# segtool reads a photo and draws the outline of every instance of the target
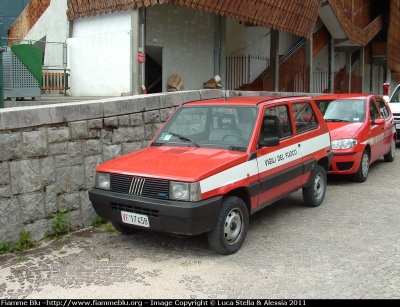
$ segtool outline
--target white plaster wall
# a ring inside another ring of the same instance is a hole
[[[177,74],[181,76],[185,90],[194,90],[204,88],[204,82],[214,76],[214,15],[204,13],[200,11],[169,5],[156,5],[146,8],[146,45],[158,46],[163,48],[163,88],[167,89],[167,84],[169,79],[172,74]]]
[[[131,11],[125,11],[77,19],[73,21],[73,30],[72,37],[67,39],[68,51],[68,60],[70,71],[70,94],[73,96],[120,96],[131,91],[132,76],[131,73],[131,34],[134,35],[131,30]]]
[[[63,47],[62,43],[65,43],[69,31],[66,13],[67,7],[67,0],[51,0],[50,5],[25,37],[26,40],[41,40],[45,37],[47,42],[53,42],[51,43],[47,43],[45,47],[44,58],[44,66],[55,67],[63,67]]]

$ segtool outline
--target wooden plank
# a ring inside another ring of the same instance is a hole
[[[253,11],[253,16],[248,16],[248,22],[253,24],[257,24],[258,19],[264,6],[264,2],[261,2],[256,5]]]
[[[68,8],[67,12],[68,16],[68,20],[70,20],[70,21],[77,18],[77,11],[75,6],[76,6],[75,0],[69,0],[68,3]]]
[[[241,0],[235,2],[235,6],[233,8],[232,6],[231,14],[232,18],[239,17],[239,13],[238,13],[245,2],[244,2]]]
[[[213,9],[214,14],[218,15],[220,12],[223,5],[225,1],[226,0],[219,0],[215,6],[214,11]]]
[[[134,9],[138,6],[136,6],[136,1],[134,0],[128,0],[128,4],[130,9]]]
[[[227,15],[227,11],[230,4],[230,1],[228,0],[224,0],[223,6],[222,7],[220,11],[220,15],[222,16],[226,16]]]
[[[123,5],[121,0],[114,0],[115,2],[115,8],[117,12],[118,10],[118,12],[122,10],[122,5]]]
[[[255,11],[259,4],[254,1],[249,1],[245,7],[245,8],[242,13],[243,17],[245,22],[247,22],[251,19],[252,19],[255,14]]]
[[[101,15],[104,13],[103,6],[104,8],[103,1],[104,0],[96,0],[96,5],[98,10],[98,14]]]
[[[204,5],[203,10],[204,12],[209,13],[209,11],[213,4],[214,0],[208,0]]]
[[[129,5],[128,0],[123,0],[123,10],[125,11],[129,9]]]
[[[86,17],[86,12],[83,7],[82,0],[78,0],[78,4],[80,15],[82,18],[85,17]]]
[[[95,0],[89,0],[89,4],[88,13],[87,11],[88,15],[89,16],[93,16],[97,15],[98,9],[97,11],[96,2]]]
[[[116,9],[114,4],[114,0],[108,0],[108,12],[114,12]]]
[[[191,5],[192,9],[198,9],[198,4],[199,0],[192,0],[192,4]]]
[[[198,5],[198,9],[201,10],[202,10],[204,6],[207,1],[208,0],[200,0]]]

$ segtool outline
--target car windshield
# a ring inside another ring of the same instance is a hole
[[[395,91],[392,95],[390,99],[390,103],[400,103],[400,87],[397,87]]]
[[[317,101],[317,105],[324,117],[327,122],[365,122],[366,106],[365,99],[337,99],[335,100],[325,100]]]
[[[214,106],[184,106],[178,109],[160,132],[159,132],[151,146],[160,146],[164,145],[217,148],[224,148],[232,150],[246,151],[254,126],[257,112],[257,108],[252,106],[230,106],[226,105]]]

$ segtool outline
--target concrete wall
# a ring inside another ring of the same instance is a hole
[[[163,48],[162,64],[163,70],[163,87],[165,92],[167,89],[167,84],[169,79],[172,74],[176,74],[181,75],[185,90],[195,90],[204,88],[204,82],[214,76],[214,15],[209,14],[196,10],[167,5],[157,5],[146,8],[146,45]]]

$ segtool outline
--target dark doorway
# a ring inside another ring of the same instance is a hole
[[[145,68],[146,84],[145,84],[148,94],[154,93],[158,93],[162,92],[162,47],[152,46],[146,46],[146,61]]]

